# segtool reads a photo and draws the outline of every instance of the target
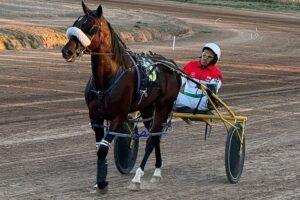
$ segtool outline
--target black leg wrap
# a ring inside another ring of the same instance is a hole
[[[107,142],[111,143],[115,137],[114,135],[108,134],[106,136],[105,134],[104,140],[109,141]]]
[[[159,136],[156,140],[155,147],[155,152],[156,160],[155,167],[157,168],[161,168],[162,164],[162,160],[160,148],[160,140]]]
[[[107,135],[101,140],[97,153],[98,158],[103,159],[105,159],[108,153],[109,147],[110,147],[110,143],[111,143],[115,136],[113,135],[109,135],[109,134]]]
[[[108,182],[106,181],[102,182],[97,183],[97,185],[99,189],[103,189],[108,186]]]
[[[100,142],[104,135],[104,131],[103,128],[93,128],[94,132],[95,132],[96,142]]]
[[[93,131],[94,130],[96,138],[96,142],[100,142],[101,140],[104,136],[104,132],[103,121],[96,120],[90,119],[90,123],[92,127]]]
[[[105,160],[106,157],[108,153],[109,147],[107,145],[103,144],[100,143],[99,147],[97,152],[98,160],[100,159],[101,160]]]
[[[150,136],[147,140],[145,149],[145,153],[142,161],[140,166],[143,171],[144,171],[144,168],[148,159],[154,148],[153,140],[152,140]]]
[[[107,166],[106,157],[108,153],[110,142],[113,140],[114,136],[112,138],[112,135],[106,135],[104,139],[101,140],[97,153],[98,158],[97,161],[97,174],[96,181],[99,189],[104,189],[108,184],[107,180],[106,182],[107,172]]]
[[[108,182],[106,182],[107,172],[107,163],[106,159],[103,160],[98,158],[97,161],[97,178],[96,183],[97,183],[99,188],[101,189],[105,188],[108,184]]]
[[[161,149],[157,150],[157,148],[155,148],[156,160],[155,167],[157,168],[161,168],[162,164],[162,160],[160,150]]]

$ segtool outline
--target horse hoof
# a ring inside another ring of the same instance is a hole
[[[107,185],[103,188],[100,189],[96,183],[93,188],[93,191],[90,192],[93,194],[98,194],[102,195],[107,193],[108,191],[108,185]]]
[[[160,176],[152,176],[151,180],[149,181],[152,183],[157,183],[161,181],[162,177]]]
[[[141,183],[133,182],[131,182],[128,188],[129,188],[129,190],[133,191],[137,191],[141,190]]]

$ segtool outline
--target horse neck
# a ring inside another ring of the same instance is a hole
[[[122,54],[122,58],[118,57],[115,56],[115,52],[109,50],[103,51],[99,50],[97,54],[91,56],[92,72],[96,87],[98,90],[103,91],[109,87],[113,82],[119,72],[126,70],[129,68],[131,68],[132,64],[129,55],[124,51]],[[122,61],[119,60],[122,59]]]
[[[118,68],[111,56],[107,55],[92,55],[91,58],[92,68],[92,72],[96,87],[98,90],[103,91],[107,88],[108,88],[116,74],[118,70]]]
[[[109,87],[116,76],[120,71],[131,67],[131,61],[129,56],[126,52],[123,45],[121,45],[118,37],[116,34],[106,21],[102,24],[104,29],[101,33],[100,40],[100,47],[98,49],[96,54],[92,55],[91,60],[92,66],[92,70],[96,86],[100,90],[104,90]]]

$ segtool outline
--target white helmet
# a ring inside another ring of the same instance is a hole
[[[221,56],[221,50],[219,46],[217,44],[213,43],[208,43],[203,47],[202,51],[206,48],[211,49],[209,50],[213,51],[213,53],[217,55],[217,60],[219,60]]]

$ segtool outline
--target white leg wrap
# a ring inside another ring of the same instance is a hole
[[[160,182],[162,178],[161,173],[161,168],[156,168],[152,177],[150,181],[152,183],[156,183]]]
[[[161,178],[162,177],[161,174],[161,168],[156,168],[154,172],[153,176]]]
[[[141,177],[144,175],[144,171],[140,168],[139,167],[136,171],[134,178],[132,179],[132,183],[139,183],[140,185],[141,181]]]

